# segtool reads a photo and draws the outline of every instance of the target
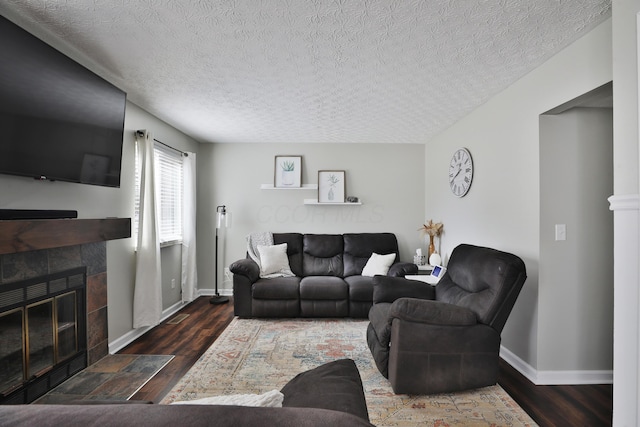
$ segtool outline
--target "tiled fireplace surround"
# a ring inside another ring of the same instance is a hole
[[[4,255],[0,255],[0,287],[4,284],[37,277],[77,267],[87,266],[87,343],[88,365],[93,364],[108,354],[107,294],[106,251],[106,242],[95,242],[86,244],[17,253]]]
[[[108,354],[107,281],[107,261],[106,250],[107,240],[130,237],[130,218],[108,219],[84,220],[80,219],[0,221],[0,286],[17,281],[24,280],[83,266],[87,268],[86,296],[87,318],[87,364],[90,366]]]

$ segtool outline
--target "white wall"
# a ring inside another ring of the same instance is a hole
[[[613,193],[613,111],[609,108],[574,108],[559,115],[544,115],[540,117],[540,167],[541,219],[539,277],[539,354],[538,373],[549,371],[606,371],[610,380],[613,363],[613,216],[606,199]],[[555,224],[566,224],[566,240],[555,240]]]
[[[199,204],[198,209],[199,289],[213,289],[214,265],[214,226],[216,206],[225,204],[232,214],[233,222],[226,240],[221,239],[225,258],[220,260],[219,286],[226,294],[230,293],[231,283],[222,281],[222,268],[246,254],[245,236],[258,231],[316,233],[375,232],[393,232],[397,236],[402,260],[410,262],[417,247],[425,251],[425,245],[417,230],[424,221],[424,146],[406,144],[203,144],[198,155],[199,185],[198,196]],[[274,160],[275,155],[303,155],[302,183],[317,184],[317,171],[324,169],[346,170],[346,193],[360,198],[363,204],[359,206],[311,206],[303,204],[303,200],[317,197],[317,190],[260,190],[261,184],[273,184]]]
[[[611,20],[608,20],[585,36],[571,45],[428,143],[426,149],[426,216],[439,218],[444,222],[445,232],[442,238],[442,250],[445,258],[457,244],[464,242],[493,247],[518,254],[526,263],[528,278],[503,332],[503,345],[524,364],[521,368],[537,368],[547,354],[540,354],[539,339],[538,273],[539,269],[540,202],[539,115],[574,98],[606,83],[612,79],[611,49]],[[451,155],[460,146],[468,147],[473,157],[475,177],[470,192],[462,199],[454,197],[448,188],[447,169]],[[561,318],[556,325],[563,328]]]

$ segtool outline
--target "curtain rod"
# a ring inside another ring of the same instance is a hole
[[[182,151],[154,138],[154,141],[168,148],[178,152],[182,155],[186,157],[188,157],[188,153]],[[144,131],[140,130],[137,130],[136,133],[138,136],[142,136],[144,135]]]
[[[178,152],[182,155],[186,157],[188,157],[188,153],[182,151],[169,145],[158,140],[154,138],[154,141],[168,148]]]

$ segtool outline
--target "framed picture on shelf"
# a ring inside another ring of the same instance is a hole
[[[302,156],[280,155],[275,156],[274,173],[274,187],[279,188],[297,188],[301,187],[302,169]]]
[[[345,203],[346,174],[344,170],[320,170],[318,173],[318,203]]]

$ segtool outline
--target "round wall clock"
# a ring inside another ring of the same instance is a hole
[[[453,155],[450,162],[448,177],[451,190],[456,197],[462,197],[466,195],[470,188],[473,178],[473,162],[469,151],[465,148],[459,148]]]

